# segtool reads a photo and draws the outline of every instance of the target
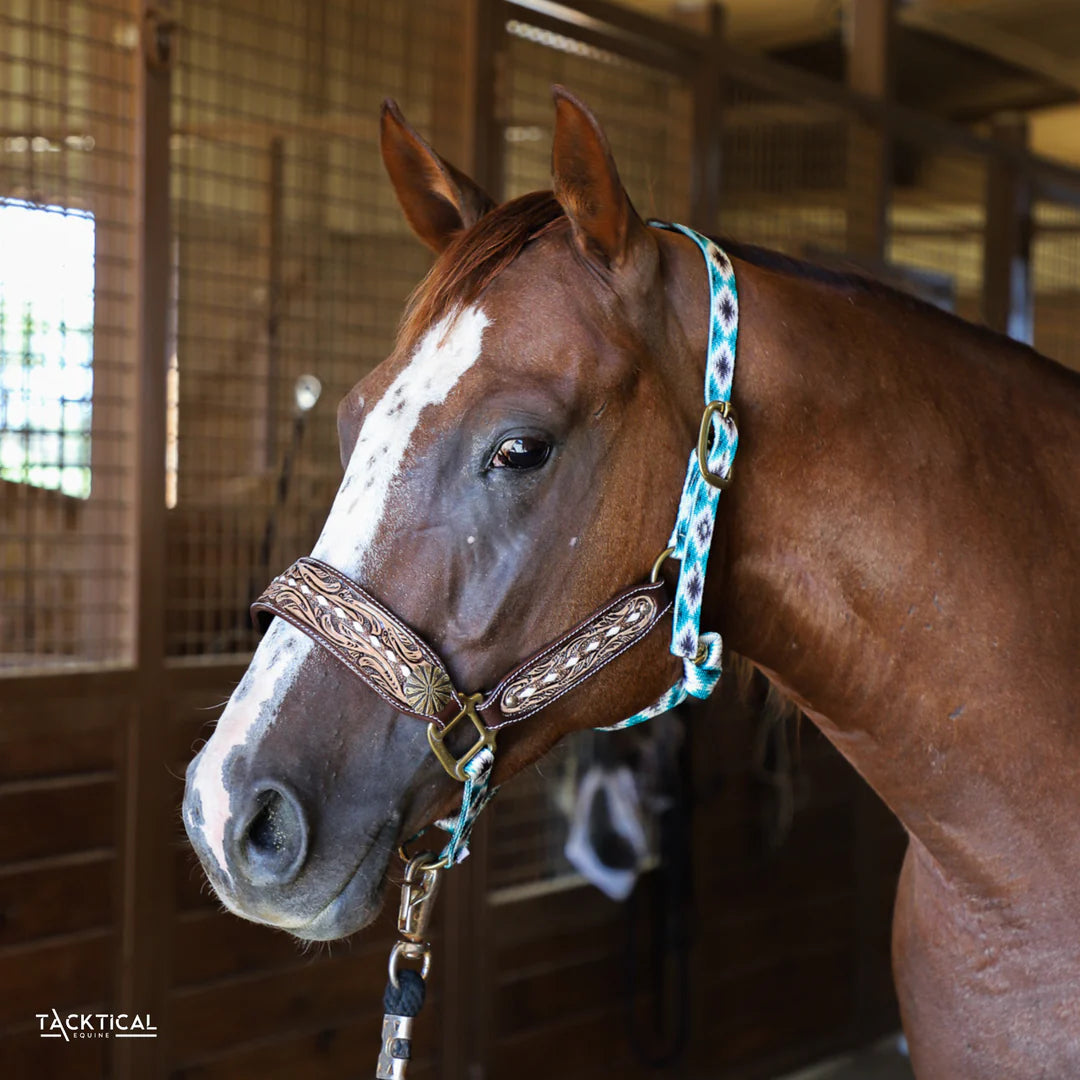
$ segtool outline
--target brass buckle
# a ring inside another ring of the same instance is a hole
[[[733,461],[725,477],[709,470],[707,457],[713,417],[718,413],[723,421],[729,421],[737,428],[737,420],[734,407],[730,401],[714,400],[706,405],[702,418],[697,446],[697,458],[700,472],[707,483],[723,491],[731,484],[733,471]]]
[[[465,783],[469,778],[464,771],[465,766],[485,747],[494,752],[496,735],[495,731],[486,727],[476,712],[476,706],[484,698],[482,693],[463,695],[464,705],[460,712],[440,731],[434,723],[430,723],[427,730],[428,743],[436,757],[450,776]],[[455,758],[444,744],[445,738],[456,725],[466,717],[473,724],[479,735],[478,741],[460,758]]]

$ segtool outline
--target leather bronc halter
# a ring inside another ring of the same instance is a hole
[[[426,852],[407,861],[399,918],[400,940],[391,953],[382,1049],[377,1077],[404,1077],[412,1019],[419,1010],[431,956],[425,933],[441,870],[465,857],[472,824],[493,793],[488,791],[498,729],[533,716],[585,682],[621,654],[645,640],[673,608],[671,652],[684,660],[684,675],[657,702],[613,727],[628,727],[673,708],[688,695],[707,698],[720,678],[722,644],[718,634],[699,631],[707,561],[720,491],[728,485],[739,434],[730,400],[738,322],[737,294],[731,264],[715,243],[685,226],[650,221],[655,226],[680,232],[695,242],[704,254],[710,282],[710,334],[705,376],[705,402],[698,442],[690,457],[675,528],[647,583],[624,590],[578,625],[513,668],[490,692],[461,692],[433,648],[373,597],[336,569],[314,558],[301,558],[273,581],[252,607],[252,613],[281,617],[318,643],[397,710],[426,722],[429,746],[449,775],[465,784],[460,813],[445,826],[452,836],[438,857]],[[450,732],[466,721],[476,730],[476,742],[458,758],[445,743]],[[681,563],[674,599],[658,575],[669,556]],[[422,972],[397,970],[402,957],[422,962]]]
[[[327,564],[305,556],[272,582],[252,609],[280,616],[312,637],[397,710],[427,722],[430,747],[450,776],[464,783],[469,777],[466,767],[486,747],[493,751],[496,731],[506,725],[531,717],[570,691],[648,635],[673,605],[661,580],[625,590],[575,628],[513,668],[490,693],[465,693],[455,688],[443,662],[421,638],[360,587]],[[466,753],[456,759],[444,742],[449,732],[466,719],[475,727],[479,739]]]

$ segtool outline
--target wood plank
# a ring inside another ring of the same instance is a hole
[[[115,916],[115,854],[111,848],[99,848],[71,856],[31,863],[11,864],[0,870],[0,947],[27,942],[39,938],[110,926]]]
[[[311,959],[304,954],[312,948],[283,931],[256,924],[215,908],[186,912],[177,919],[174,931],[175,976],[174,984],[177,989],[186,989],[225,978],[264,970],[307,965]],[[355,956],[388,955],[395,925],[396,910],[387,905],[374,924],[354,936],[346,947]],[[436,944],[440,938],[437,924],[432,927],[431,941]]]
[[[136,676],[134,670],[128,667],[95,665],[81,670],[41,671],[30,674],[4,674],[3,679],[3,703],[0,707],[0,730],[4,727],[11,712],[20,706],[49,711],[52,702],[63,701],[79,702],[92,709],[95,701],[131,696],[135,693]],[[79,712],[73,713],[53,715],[62,722],[77,719]]]
[[[293,966],[303,962],[303,944],[284,932],[247,921],[230,914],[207,910],[185,914],[177,919],[174,930],[174,987],[180,990],[225,977],[248,974],[264,969]]]
[[[518,903],[491,907],[488,916],[488,931],[499,950],[521,946],[524,942],[547,941],[552,934],[574,932],[610,922],[616,917],[621,907],[590,885]]]
[[[69,1042],[59,1039],[43,1039],[38,1032],[38,1021],[34,1018],[33,1027],[11,1032],[0,1038],[0,1060],[3,1064],[4,1075],[13,1079],[30,1078],[34,1080],[99,1080],[110,1075],[111,1040],[80,1040]]]
[[[549,1080],[554,1074],[561,1079],[576,1076],[630,1076],[633,1068],[624,1034],[624,1015],[621,1008],[608,1006],[574,1014],[561,1023],[525,1032],[515,1037],[498,1039],[492,1052],[491,1073],[493,1077],[512,1077],[516,1080]]]
[[[494,1030],[501,1039],[521,1034],[540,1027],[545,1027],[566,1017],[619,1003],[623,989],[623,964],[621,955],[599,956],[568,968],[562,966],[543,973],[532,972],[528,977],[505,981],[501,979],[494,1003]]]
[[[381,1023],[381,1008],[376,1012],[365,1012],[339,1022],[327,1020],[300,1030],[290,1029],[275,1037],[231,1048],[219,1055],[181,1066],[170,1071],[171,1080],[339,1080],[343,1077],[372,1075],[378,1051]],[[412,1060],[409,1067],[409,1080],[438,1077],[436,1050],[442,1037],[441,1010],[436,1000],[427,1003],[416,1025]]]
[[[93,932],[0,949],[0,1031],[13,1026],[35,1023],[34,1014],[51,1008],[87,1011],[100,1008],[112,996],[112,953],[116,945],[115,935],[105,930]]]
[[[9,682],[3,681],[5,702],[0,713],[0,783],[74,773],[115,769],[119,755],[119,730],[124,717],[132,707],[131,699],[120,697],[93,697],[88,699],[51,696],[44,683],[39,685],[42,695],[39,701],[13,702],[6,699]]]
[[[313,959],[301,965],[248,978],[225,979],[209,985],[175,993],[171,1005],[171,1039],[180,1064],[190,1063],[223,1051],[242,1040],[265,1038],[289,1030],[306,1028],[317,1023],[329,1026],[345,1023],[359,1015],[381,1015],[381,1001],[386,982],[385,956],[390,948],[384,949]],[[430,995],[437,999],[439,986],[436,967]]]
[[[717,1049],[715,1064],[744,1065],[784,1049],[821,1038],[824,1034],[850,1031],[850,986],[856,972],[854,951],[821,950],[801,957],[792,957],[777,966],[750,973],[725,971],[720,966],[711,979],[701,979],[695,990],[695,1030]]]
[[[11,784],[0,787],[0,863],[35,859],[113,845],[115,831],[116,781],[111,774],[94,773],[60,780]]]

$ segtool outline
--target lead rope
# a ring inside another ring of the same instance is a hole
[[[465,778],[461,807],[457,815],[436,822],[436,826],[449,833],[449,839],[439,854],[424,852],[408,858],[403,844],[401,855],[407,862],[402,884],[397,927],[399,939],[392,947],[388,965],[388,983],[385,991],[381,1046],[376,1069],[376,1080],[404,1080],[411,1055],[413,1024],[423,1006],[431,963],[431,946],[426,936],[443,871],[467,858],[472,829],[480,813],[497,792],[490,784],[494,753],[485,747],[464,766]],[[420,970],[399,967],[403,959],[420,962]]]
[[[654,581],[667,557],[680,562],[673,618],[671,653],[683,659],[683,677],[654,703],[622,722],[598,730],[623,730],[668,711],[689,697],[709,698],[721,677],[723,644],[718,632],[701,632],[700,624],[707,565],[720,494],[729,485],[738,441],[737,421],[730,397],[738,330],[738,299],[733,269],[727,256],[712,240],[683,225],[650,220],[650,225],[684,234],[700,248],[706,261],[710,292],[710,327],[704,389],[705,405],[696,448],[691,452],[674,531],[653,570]],[[472,829],[481,811],[498,791],[489,785],[495,755],[487,746],[467,762],[461,808],[456,816],[435,823],[450,835],[439,856],[427,851],[408,859],[402,846],[406,866],[398,917],[399,939],[390,951],[388,984],[384,997],[384,1017],[376,1080],[404,1080],[410,1058],[413,1023],[423,1005],[432,956],[425,936],[442,871],[466,858]],[[398,968],[403,958],[421,963],[420,970]]]

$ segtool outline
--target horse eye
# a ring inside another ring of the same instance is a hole
[[[493,456],[490,467],[495,468],[526,469],[536,468],[544,464],[550,453],[551,445],[541,439],[528,436],[515,436],[504,441]]]

